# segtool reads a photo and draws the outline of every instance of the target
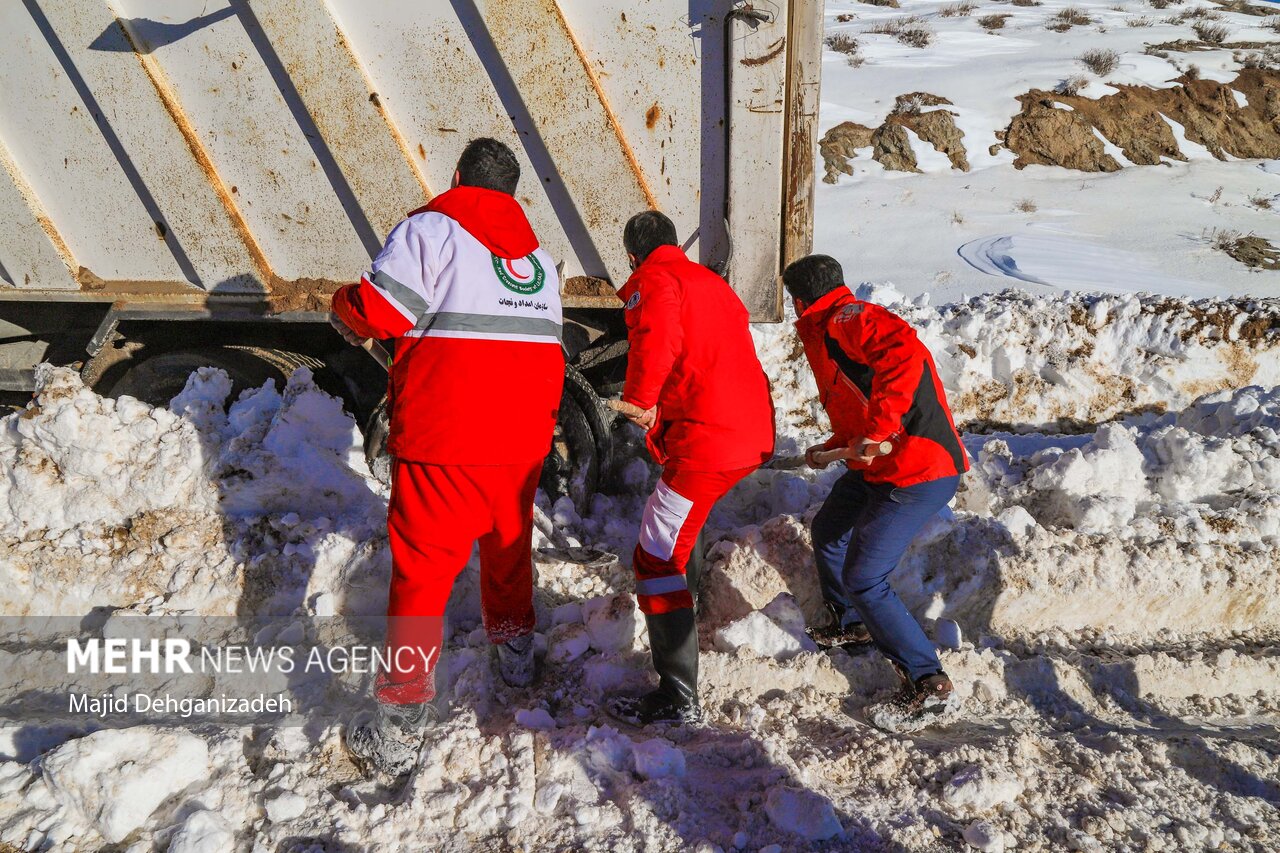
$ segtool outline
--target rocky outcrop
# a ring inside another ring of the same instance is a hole
[[[910,139],[901,123],[887,122],[876,130],[873,139],[873,158],[887,170],[910,172],[919,172],[917,161],[911,146]]]
[[[1116,93],[1095,99],[1036,90],[1021,97],[1022,111],[1011,120],[1003,143],[1018,156],[1014,165],[1020,168],[1030,164],[1054,165],[1085,171],[1114,171],[1121,166],[1105,149],[1094,130],[1123,150],[1125,157],[1137,165],[1157,165],[1165,159],[1186,160],[1166,117],[1184,127],[1187,140],[1203,146],[1216,158],[1280,159],[1280,72],[1263,69],[1246,69],[1229,84],[1183,77],[1176,86],[1160,89],[1112,84]],[[1236,93],[1244,95],[1243,106]]]
[[[1083,171],[1113,172],[1121,169],[1120,164],[1106,152],[1103,142],[1097,137],[1092,126],[1082,113],[1055,107],[1055,97],[1050,93],[1034,92],[1022,98],[1023,111],[1013,118],[1005,134],[1005,145],[1018,155],[1014,164],[1018,169],[1033,164],[1062,166]]]
[[[1172,160],[1187,160],[1172,122],[1182,126],[1186,139],[1205,148],[1216,158],[1280,159],[1280,70],[1256,68],[1243,70],[1229,84],[1183,76],[1167,89],[1113,84],[1114,93],[1096,99],[1045,90],[1033,90],[1019,97],[1021,109],[999,136],[1000,142],[991,148],[992,155],[1004,146],[1016,155],[1014,166],[1049,165],[1090,172],[1113,172],[1124,164],[1108,151],[1108,142],[1120,149],[1131,164],[1156,165]],[[921,91],[898,96],[891,112],[877,129],[847,121],[829,130],[820,143],[828,183],[835,183],[840,175],[854,172],[849,163],[858,149],[871,147],[871,156],[889,171],[920,172],[909,131],[948,157],[954,169],[970,170],[964,138],[947,99]]]
[[[922,140],[931,144],[934,149],[947,156],[953,168],[968,172],[970,168],[963,140],[964,134],[955,123],[953,113],[945,110],[933,110],[928,112],[899,114],[893,114],[886,120],[886,125],[897,124],[910,129]],[[881,160],[882,164],[887,168],[893,168]]]
[[[1138,87],[1124,87],[1114,95],[1096,101],[1080,97],[1071,98],[1068,103],[1108,140],[1123,150],[1126,158],[1138,165],[1159,165],[1163,158],[1185,160],[1172,129],[1159,110],[1146,95],[1151,91]]]
[[[836,183],[840,174],[853,175],[853,170],[849,161],[855,158],[857,149],[872,146],[873,129],[854,122],[843,122],[829,130],[820,140],[819,147],[825,168],[824,183]]]
[[[923,91],[899,95],[892,111],[881,126],[874,129],[851,122],[845,122],[832,128],[821,139],[819,145],[826,171],[823,181],[835,184],[839,175],[854,173],[848,161],[855,157],[857,148],[872,147],[872,158],[889,171],[920,172],[907,130],[947,156],[954,168],[967,172],[970,168],[963,140],[964,134],[955,123],[953,113],[940,109],[926,109],[952,104],[946,99]]]
[[[1219,159],[1226,159],[1224,155],[1247,159],[1280,157],[1280,129],[1275,121],[1280,117],[1280,73],[1269,70],[1254,69],[1242,71],[1230,85],[1207,80],[1183,80],[1180,87],[1151,91],[1149,96],[1161,111],[1185,127],[1188,139],[1205,146]],[[1248,106],[1241,107],[1232,90],[1244,93]]]

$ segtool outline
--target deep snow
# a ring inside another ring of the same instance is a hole
[[[529,692],[507,689],[495,676],[476,610],[473,572],[463,576],[453,602],[453,718],[429,738],[421,771],[400,791],[364,781],[345,758],[337,724],[320,712],[309,726],[139,726],[93,732],[94,724],[7,724],[0,735],[0,840],[23,848],[84,849],[115,841],[130,850],[320,849],[765,849],[936,849],[968,844],[988,849],[1269,849],[1277,843],[1278,693],[1276,546],[1280,543],[1280,391],[1253,386],[1187,400],[1193,376],[1222,385],[1220,339],[1186,347],[1177,382],[1147,384],[1147,411],[1094,430],[1054,434],[970,433],[965,440],[976,462],[951,515],[933,522],[899,570],[899,589],[944,644],[943,659],[965,700],[960,721],[913,737],[890,737],[862,723],[857,709],[893,686],[891,672],[874,656],[815,652],[802,627],[819,611],[804,522],[838,471],[762,470],[718,507],[702,614],[705,729],[685,732],[622,731],[599,711],[604,691],[646,681],[646,641],[624,564],[604,557],[584,569],[580,545],[628,555],[652,470],[633,460],[621,478],[631,485],[580,513],[568,500],[538,510],[539,630],[548,676]],[[300,370],[285,389],[250,390],[222,414],[228,384],[219,372],[196,373],[168,411],[94,396],[70,370],[46,369],[35,405],[0,422],[6,506],[4,615],[84,615],[95,607],[120,608],[100,628],[105,637],[144,630],[149,618],[179,612],[238,617],[267,639],[340,615],[354,635],[377,635],[389,563],[381,520],[386,492],[366,471],[352,420]],[[1152,324],[1132,297],[1005,297],[934,309],[897,302],[939,346],[960,328],[986,353],[951,375],[956,385],[997,381],[997,349],[1041,358],[1028,316],[1085,315],[1103,303],[1085,338],[1141,340],[1152,351],[1193,308],[1168,299]],[[755,330],[774,383],[784,445],[801,447],[823,435],[789,326]],[[2,689],[11,697],[62,664],[56,647],[30,661],[9,645]],[[1109,360],[1131,384],[1152,368],[1148,358]],[[1088,396],[1076,395],[1080,408],[1059,416],[1094,417]],[[1266,365],[1268,337],[1249,350]]]
[[[924,174],[888,173],[860,153],[851,176],[818,187],[817,249],[838,255],[863,296],[894,307],[932,348],[975,466],[950,512],[929,524],[894,581],[937,640],[964,702],[958,722],[908,737],[888,736],[862,723],[858,709],[894,686],[891,671],[876,656],[815,652],[802,627],[820,611],[805,524],[839,471],[760,470],[713,513],[701,622],[705,729],[659,733],[621,729],[599,711],[603,692],[647,680],[647,637],[630,597],[629,556],[654,469],[639,458],[619,463],[617,494],[597,495],[587,507],[538,499],[538,637],[548,674],[533,690],[509,690],[495,675],[478,617],[474,571],[463,574],[451,605],[452,718],[428,739],[421,770],[400,790],[363,780],[342,752],[339,725],[317,710],[306,725],[152,725],[99,729],[92,721],[0,723],[0,843],[28,850],[506,850],[1276,850],[1280,841],[1280,341],[1275,284],[1210,248],[1204,234],[1215,226],[1266,233],[1276,214],[1247,203],[1254,194],[1280,195],[1276,163],[1193,161],[1095,176],[1033,166],[1019,173],[985,146],[1018,107],[1013,96],[1081,72],[1076,56],[1098,44],[1123,53],[1112,81],[1163,85],[1181,69],[1141,51],[1143,43],[1189,36],[1191,23],[1165,20],[1203,0],[1156,9],[1139,2],[1075,2],[1097,21],[1061,34],[1043,27],[1067,3],[984,3],[967,16],[941,17],[944,2],[904,0],[902,10],[830,0],[829,30],[859,33],[886,19],[920,13],[938,36],[928,49],[909,48],[884,35],[862,34],[864,66],[827,52],[821,123],[880,122],[898,94],[926,90],[952,99],[975,170],[955,173],[933,149],[917,151]],[[35,684],[57,689],[65,618],[101,637],[155,636],[175,614],[240,624],[263,643],[323,633],[328,641],[378,636],[390,564],[383,521],[387,491],[366,468],[354,422],[303,372],[229,402],[226,376],[202,370],[166,410],[93,395],[70,370],[43,369],[35,404],[0,421],[0,695],[6,703]],[[827,436],[810,375],[790,325],[753,329],[774,393],[783,456]],[[1230,50],[1194,54],[1204,76],[1229,80],[1237,64]],[[1274,39],[1258,18],[1220,11],[1237,39]],[[1013,16],[993,35],[976,18],[994,12]]]

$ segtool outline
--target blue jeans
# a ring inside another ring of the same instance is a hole
[[[866,483],[861,472],[851,470],[838,480],[812,523],[812,537],[817,567],[824,599],[831,605],[844,628],[863,621],[879,649],[907,672],[912,681],[942,669],[932,642],[891,587],[887,579],[922,526],[951,500],[957,489],[960,476],[950,476],[903,488],[890,484]]]

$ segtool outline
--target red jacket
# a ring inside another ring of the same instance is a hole
[[[967,472],[969,463],[954,424],[933,359],[910,325],[886,308],[859,300],[844,286],[806,307],[796,324],[819,389],[820,399],[831,420],[834,435],[823,447],[845,446],[864,438],[879,441],[889,440],[895,447],[889,455],[877,458],[865,470],[866,481],[888,483],[903,487]]]
[[[358,283],[341,288],[333,297],[333,311],[358,334],[379,339],[397,338],[388,392],[391,415],[388,452],[402,460],[435,464],[499,465],[537,462],[549,452],[563,385],[564,365],[559,284],[554,262],[541,248],[518,202],[504,193],[473,187],[458,187],[438,196],[424,208],[415,212],[393,230],[372,268]]]
[[[724,279],[703,266],[689,261],[677,246],[663,246],[653,250],[618,293],[626,307],[625,314],[630,347],[623,400],[645,409],[657,405],[658,422],[646,437],[649,448],[657,462],[693,471],[726,471],[761,465],[772,456],[774,443],[773,407],[768,383],[755,352],[746,308]]]

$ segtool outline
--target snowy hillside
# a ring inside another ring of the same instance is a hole
[[[1254,235],[1280,244],[1280,170],[1259,158],[1280,158],[1275,100],[1280,88],[1280,40],[1270,4],[1123,0],[1118,3],[1023,0],[977,3],[904,1],[901,6],[830,0],[820,119],[828,183],[818,183],[817,249],[837,256],[859,281],[891,281],[908,294],[928,292],[939,302],[1013,285],[1033,290],[1082,289],[1116,292],[1151,291],[1201,296],[1279,294],[1275,284],[1218,248],[1232,239]]]
[[[817,249],[839,256],[860,293],[908,318],[934,353],[974,465],[952,507],[923,531],[894,582],[937,642],[964,704],[953,726],[893,737],[866,725],[860,709],[895,686],[890,667],[875,655],[816,652],[802,628],[820,613],[807,524],[839,471],[760,470],[727,497],[712,516],[700,619],[704,728],[671,732],[627,730],[600,710],[605,691],[645,683],[649,654],[628,565],[654,469],[641,458],[619,459],[615,490],[581,506],[540,496],[536,519],[538,643],[547,675],[531,690],[508,689],[494,671],[479,617],[474,566],[462,576],[450,608],[452,717],[428,737],[420,770],[401,788],[362,778],[343,751],[339,718],[367,685],[332,676],[286,685],[307,702],[299,718],[232,725],[204,720],[123,726],[52,712],[69,687],[61,644],[67,632],[102,638],[171,636],[177,617],[257,644],[377,641],[391,564],[384,526],[387,490],[368,472],[354,420],[303,371],[232,400],[225,374],[200,370],[166,409],[94,395],[72,370],[42,367],[38,398],[0,423],[0,708],[0,850],[224,851],[567,850],[613,851],[1272,850],[1280,848],[1280,290],[1280,274],[1231,257],[1226,232],[1280,239],[1280,77],[1269,77],[1280,20],[1205,2],[901,2],[901,8],[829,0],[821,123],[832,183],[818,184]],[[795,454],[828,434],[793,327],[788,323],[752,331],[776,398],[780,455]],[[1079,61],[1088,50],[1115,51],[1114,66],[1100,74]],[[1128,85],[1137,122],[1110,124],[1129,113],[1107,98]],[[637,453],[635,432],[622,426],[618,443]]]

